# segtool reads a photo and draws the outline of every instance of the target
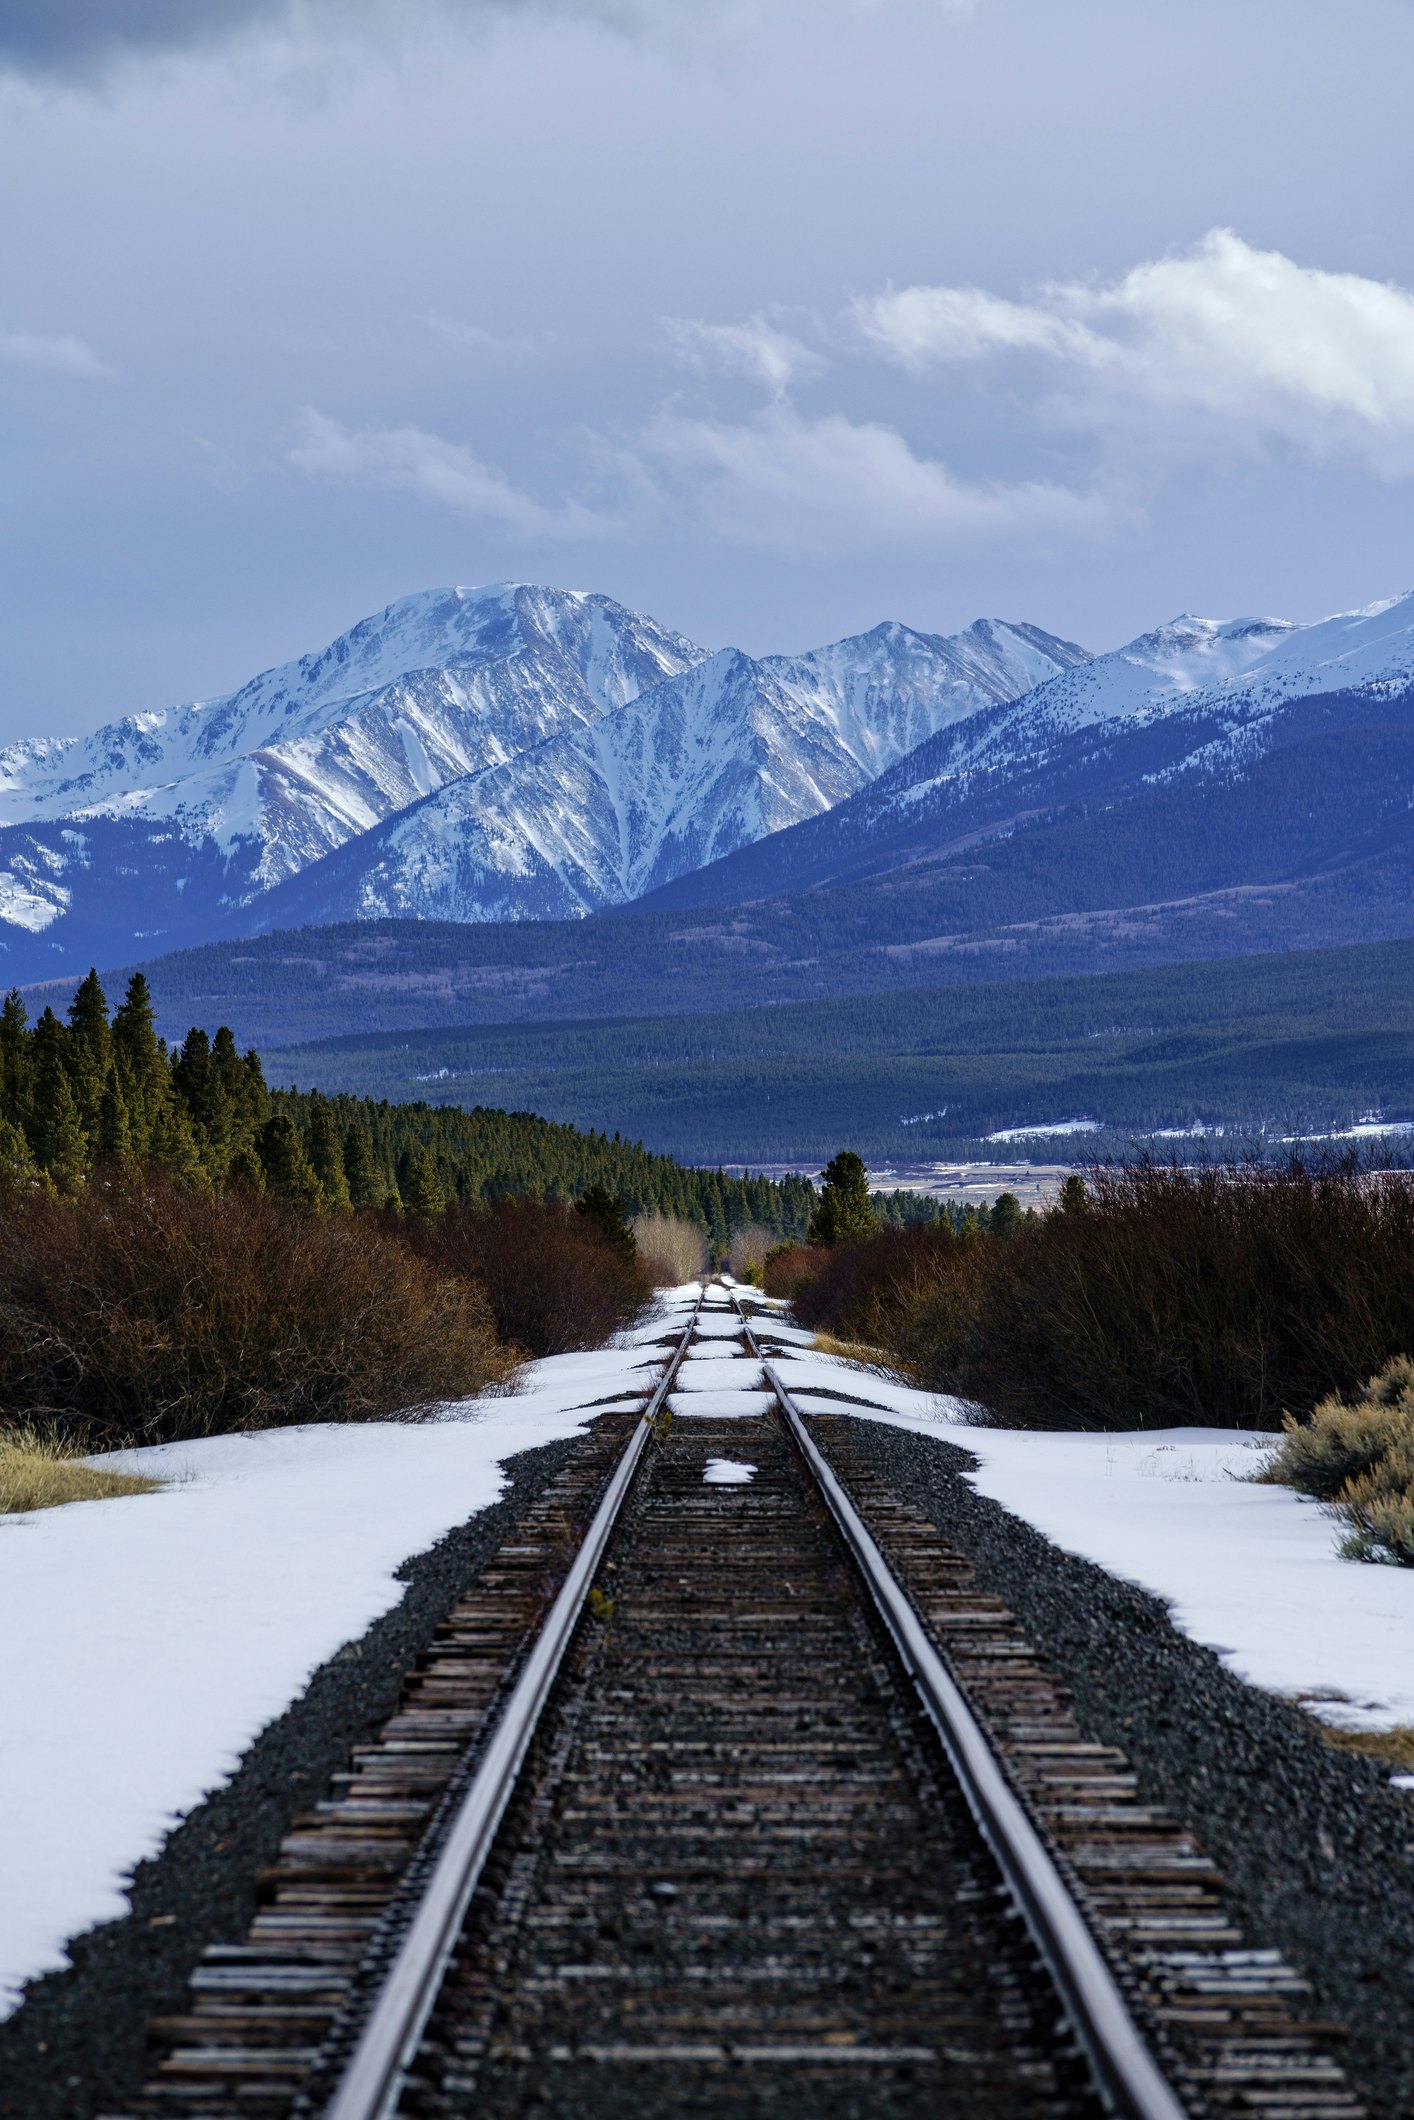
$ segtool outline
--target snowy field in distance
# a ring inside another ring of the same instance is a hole
[[[1175,1626],[1211,1648],[1241,1679],[1302,1702],[1334,1725],[1375,1730],[1414,1725],[1414,1571],[1339,1559],[1340,1529],[1316,1506],[1282,1487],[1253,1485],[1250,1477],[1271,1437],[1200,1428],[1118,1434],[1013,1431],[969,1425],[962,1402],[888,1382],[857,1364],[784,1346],[773,1366],[804,1412],[845,1411],[954,1442],[981,1460],[971,1484],[1056,1543],[1167,1601]],[[758,1334],[768,1342],[773,1328],[763,1320]],[[847,1394],[846,1408],[824,1394]]]
[[[651,1388],[662,1353],[650,1343],[696,1298],[692,1287],[661,1297],[662,1316],[625,1335],[625,1345],[528,1364],[515,1394],[463,1401],[431,1421],[315,1425],[225,1436],[113,1454],[100,1462],[171,1480],[164,1491],[0,1518],[0,1697],[8,1703],[0,1747],[0,2018],[14,2008],[21,1982],[65,1963],[65,1940],[126,1911],[124,1878],[205,1795],[229,1777],[252,1740],[299,1696],[316,1669],[401,1600],[395,1569],[505,1491],[504,1458],[581,1432],[604,1404],[637,1404]],[[95,1798],[93,1760],[103,1760],[101,1798]]]

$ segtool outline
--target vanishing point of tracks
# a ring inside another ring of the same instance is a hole
[[[1136,2120],[1242,2112],[1277,2120],[1350,2120],[1361,2111],[1329,2049],[1336,2029],[1301,2022],[1297,1976],[1231,1926],[1216,1869],[1175,1822],[1141,1803],[1122,1755],[1089,1742],[1008,1612],[973,1586],[970,1566],[880,1484],[850,1446],[847,1400],[810,1399],[808,1424],[728,1290],[713,1286],[674,1347],[645,1412],[606,1415],[451,1615],[393,1718],[319,1807],[294,1823],[246,1941],[207,1952],[186,2015],[155,2023],[153,2079],[132,2113],[379,2120],[449,2116],[782,2115],[794,2120],[953,2115],[1018,2120],[1120,2113]]]

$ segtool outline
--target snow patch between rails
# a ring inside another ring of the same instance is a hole
[[[712,1458],[707,1460],[703,1475],[704,1483],[716,1485],[746,1485],[753,1480],[758,1468],[754,1463],[723,1458]]]
[[[753,1419],[763,1417],[775,1402],[773,1394],[767,1390],[717,1391],[671,1393],[667,1402],[670,1413],[675,1417],[721,1419]]]

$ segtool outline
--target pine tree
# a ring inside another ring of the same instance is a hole
[[[576,1211],[604,1234],[625,1256],[632,1256],[636,1249],[634,1235],[627,1221],[622,1199],[601,1185],[592,1185],[586,1189],[578,1202]]]
[[[1070,1215],[1088,1212],[1088,1201],[1084,1179],[1077,1173],[1072,1172],[1065,1180],[1059,1194],[1058,1204],[1061,1212]]]
[[[323,1097],[316,1094],[312,1099],[307,1140],[307,1154],[320,1186],[324,1205],[328,1212],[347,1213],[352,1210],[353,1202],[344,1159],[343,1147],[331,1107]]]
[[[322,1204],[321,1189],[297,1128],[287,1112],[276,1112],[265,1124],[257,1138],[256,1147],[267,1190],[278,1197],[315,1208]]]
[[[830,1245],[871,1235],[876,1225],[865,1163],[855,1152],[843,1151],[834,1157],[823,1172],[823,1190],[809,1226],[808,1241],[813,1244]]]
[[[91,969],[76,990],[67,1015],[71,1045],[71,1077],[85,1123],[93,1131],[113,1053],[107,999],[95,969]]]
[[[31,1185],[36,1177],[36,1168],[23,1130],[11,1119],[0,1116],[0,1192],[8,1192]]]
[[[151,1123],[148,1153],[150,1160],[172,1177],[185,1184],[199,1185],[208,1182],[210,1177],[190,1114],[181,1099],[170,1089]]]
[[[95,1165],[111,1171],[123,1170],[134,1161],[132,1137],[127,1108],[115,1064],[110,1061],[99,1105],[93,1143]]]
[[[1023,1219],[1020,1204],[1016,1195],[1009,1191],[1002,1191],[993,1202],[988,1219],[988,1229],[993,1236],[1009,1236],[1019,1227]]]
[[[364,1126],[352,1124],[344,1131],[343,1154],[346,1179],[353,1207],[357,1210],[371,1209],[385,1204],[388,1191],[387,1175],[376,1164],[368,1130]]]
[[[407,1183],[402,1189],[403,1204],[409,1214],[422,1219],[430,1219],[442,1213],[445,1206],[445,1198],[431,1155],[425,1146],[419,1145],[411,1156]]]
[[[31,1059],[27,1012],[19,990],[11,988],[0,1010],[0,1105],[4,1117],[17,1126],[22,1126],[27,1115],[30,1095]]]
[[[51,1040],[47,1040],[36,1070],[33,1147],[37,1164],[60,1192],[78,1192],[87,1176],[89,1142],[60,1049],[56,1051]],[[36,1038],[48,1018],[61,1039],[64,1031],[48,1009],[36,1031]]]
[[[148,1153],[157,1121],[172,1093],[163,1042],[157,1037],[151,995],[144,976],[139,971],[130,978],[123,1002],[114,1015],[111,1029],[113,1053],[128,1111],[135,1153],[141,1158]]]
[[[248,1143],[243,1143],[233,1151],[227,1167],[225,1182],[228,1187],[241,1187],[260,1193],[265,1190],[265,1178],[262,1164],[254,1146]]]

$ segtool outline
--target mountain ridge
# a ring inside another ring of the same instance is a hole
[[[753,659],[734,649],[711,652],[602,594],[504,582],[481,590],[433,590],[396,601],[317,652],[263,672],[231,694],[121,719],[81,739],[27,739],[0,753],[0,943],[19,977],[34,976],[59,956],[114,961],[156,941],[175,946],[283,921],[407,911],[486,919],[573,916],[616,902],[844,798],[929,732],[1084,659],[1085,651],[1032,628],[982,621],[955,640],[891,625],[798,657]]]

